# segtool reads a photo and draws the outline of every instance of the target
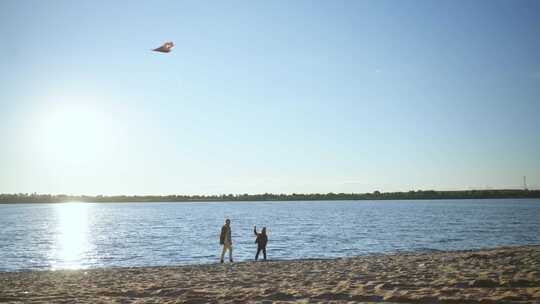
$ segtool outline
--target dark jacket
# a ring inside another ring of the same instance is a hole
[[[254,229],[254,233],[257,237],[255,241],[256,242],[259,248],[265,248],[267,244],[268,240],[268,238],[266,234],[261,233],[257,233],[256,229]]]
[[[225,225],[224,225],[221,230],[220,239],[220,244],[223,245],[228,233],[228,238],[231,244],[232,244],[231,230],[230,226],[228,227]]]

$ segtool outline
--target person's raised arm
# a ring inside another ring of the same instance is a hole
[[[256,226],[254,226],[254,233],[257,237],[258,236],[257,229],[256,231]]]

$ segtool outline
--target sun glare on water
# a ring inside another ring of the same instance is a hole
[[[87,258],[88,254],[91,250],[91,245],[89,239],[89,220],[91,205],[84,203],[73,202],[69,203],[64,203],[55,205],[55,211],[57,218],[57,230],[54,249],[52,253],[53,261],[52,269],[76,269],[85,268]]]

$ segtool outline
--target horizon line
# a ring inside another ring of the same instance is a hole
[[[0,196],[41,196],[64,197],[169,197],[173,196],[194,197],[206,197],[241,196],[253,196],[268,195],[283,196],[306,195],[359,195],[382,194],[412,193],[421,192],[464,192],[479,191],[483,192],[492,191],[540,191],[540,188],[509,188],[482,188],[460,189],[447,190],[425,189],[394,191],[382,191],[376,190],[369,192],[293,192],[275,193],[271,192],[251,193],[246,192],[242,193],[223,193],[201,194],[182,194],[178,193],[162,194],[79,194],[53,193],[24,192],[0,193]]]

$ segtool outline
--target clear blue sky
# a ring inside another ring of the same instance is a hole
[[[185,194],[397,191],[422,189],[519,188],[526,174],[530,188],[540,188],[540,1],[244,1],[146,1],[5,1],[0,2],[0,193],[27,192],[83,194]],[[168,40],[177,44],[172,53],[162,54],[149,51]]]

